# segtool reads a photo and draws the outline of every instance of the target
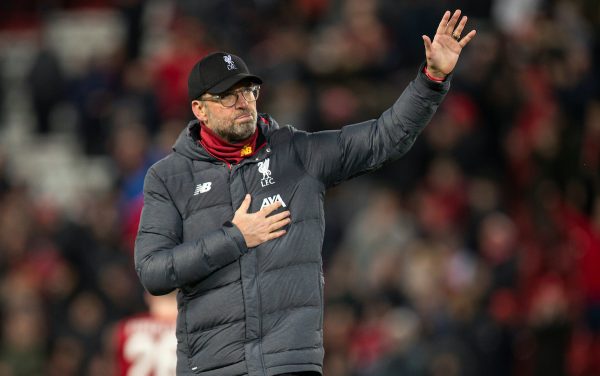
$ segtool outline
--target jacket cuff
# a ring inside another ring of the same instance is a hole
[[[426,87],[432,90],[439,91],[448,91],[450,87],[450,83],[453,76],[453,72],[446,76],[445,80],[440,82],[429,79],[424,72],[426,65],[426,60],[420,66],[418,71],[417,80],[419,82]]]
[[[249,251],[245,241],[243,235],[237,226],[230,221],[228,221],[223,224],[223,230],[228,236],[234,240],[241,254],[245,254]]]

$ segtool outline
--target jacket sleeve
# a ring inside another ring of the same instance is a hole
[[[422,64],[418,75],[406,88],[396,102],[377,119],[346,126],[339,130],[310,133],[294,130],[292,138],[295,151],[309,174],[324,182],[326,186],[331,186],[353,177],[381,167],[385,162],[398,159],[410,149],[420,132],[429,122],[449,89],[450,77],[440,83],[429,80],[422,72]]]
[[[147,174],[144,184],[144,207],[142,211],[138,233],[135,244],[135,267],[142,284],[152,295],[162,295],[182,286],[202,280],[218,269],[235,261],[243,255],[247,250],[244,238],[238,228],[229,222],[219,229],[197,240],[188,242],[182,242],[182,234],[183,226],[181,216],[174,204],[163,182],[152,167]]]

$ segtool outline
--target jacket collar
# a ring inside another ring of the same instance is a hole
[[[189,122],[186,128],[181,132],[173,146],[173,151],[187,158],[194,160],[198,160],[212,162],[219,161],[215,157],[209,154],[201,145],[199,141],[200,129],[200,124],[197,119]],[[265,138],[267,144],[252,157],[254,158],[263,159],[270,151],[269,143],[270,137],[279,127],[276,121],[266,114],[260,113],[258,117],[257,125],[259,130]]]

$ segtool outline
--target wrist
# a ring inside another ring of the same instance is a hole
[[[233,238],[239,249],[240,253],[244,254],[248,252],[248,246],[246,238],[236,223],[232,220],[230,221],[226,221],[223,225],[223,230]]]
[[[435,70],[430,70],[426,65],[423,70],[423,73],[431,80],[437,82],[442,82],[446,79],[447,75],[444,74]]]

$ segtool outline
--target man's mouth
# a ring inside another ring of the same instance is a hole
[[[252,116],[251,114],[243,113],[245,114],[241,114],[236,117],[236,120],[243,121],[245,121],[252,120]]]

